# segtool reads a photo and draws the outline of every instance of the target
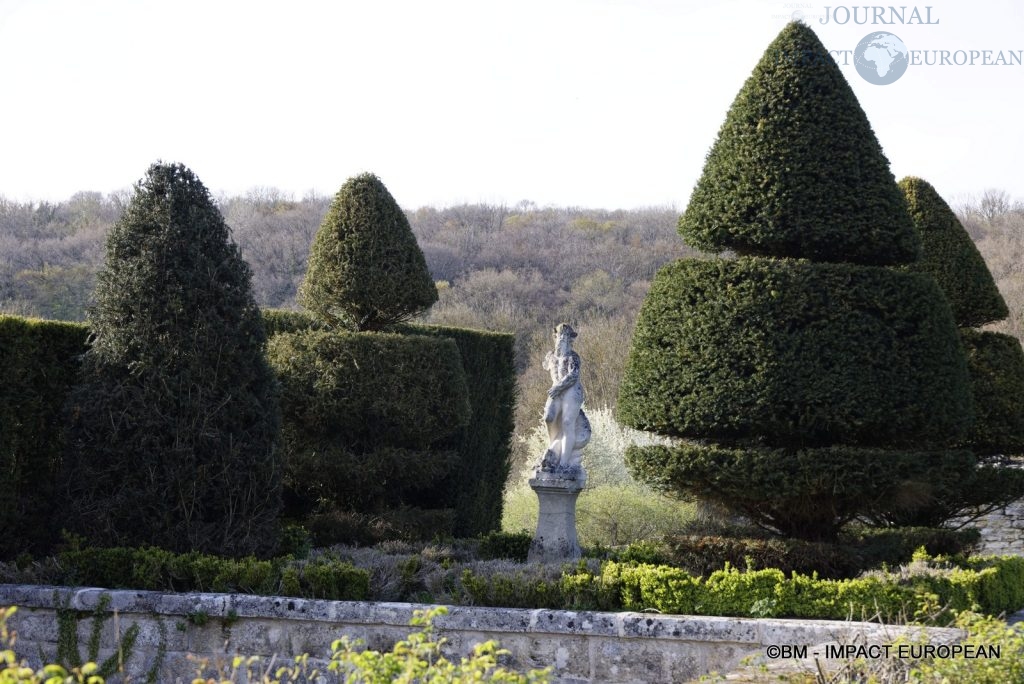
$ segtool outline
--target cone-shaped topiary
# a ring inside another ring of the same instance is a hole
[[[906,177],[898,183],[906,198],[910,212],[922,244],[922,257],[910,266],[912,270],[927,273],[935,278],[950,304],[957,324],[961,327],[977,327],[1006,318],[1009,311],[980,253],[952,210],[929,183],[917,177]]]
[[[349,179],[338,192],[313,242],[306,276],[299,292],[300,304],[330,326],[359,330],[378,330],[409,319],[429,308],[439,298],[423,255],[404,213],[378,177],[368,173]]]
[[[930,468],[923,469],[912,478],[929,494],[923,505],[908,509],[886,509],[878,518],[883,524],[941,526],[952,520],[978,516],[1001,507],[1024,495],[1024,470],[1006,467],[1003,456],[1024,454],[1024,408],[1019,399],[1024,392],[1024,353],[1017,338],[993,332],[980,332],[971,328],[1004,318],[1009,312],[982,257],[953,212],[930,184],[920,178],[906,177],[898,184],[906,196],[911,215],[922,241],[922,258],[910,265],[908,269],[929,275],[937,281],[950,304],[957,322],[961,327],[961,340],[967,359],[975,413],[973,424],[963,443],[977,455],[977,462],[967,471],[953,473],[943,465],[952,455],[938,455]]]
[[[157,163],[150,167],[127,208],[107,239],[105,268],[100,272],[90,319],[92,343],[84,358],[81,380],[69,399],[70,433],[65,480],[69,501],[66,526],[99,545],[156,545],[178,551],[196,550],[231,555],[272,552],[276,544],[282,470],[277,451],[279,416],[277,384],[264,357],[265,333],[250,287],[250,271],[230,237],[229,230],[201,181],[183,165]]]
[[[838,68],[807,25],[789,24],[771,45],[734,102],[679,226],[689,243],[714,250],[731,249],[742,255],[739,259],[681,260],[658,271],[639,314],[618,402],[619,418],[628,426],[701,442],[669,448],[631,447],[627,462],[635,475],[655,484],[716,500],[767,528],[809,540],[834,539],[845,521],[875,512],[886,499],[910,506],[929,500],[909,476],[930,458],[962,440],[971,422],[971,402],[965,361],[949,307],[932,277],[884,267],[913,261],[920,247],[904,201],[865,117]],[[944,473],[970,468],[972,455],[964,450],[943,464]]]
[[[807,25],[791,22],[770,45],[731,106],[678,228],[690,246],[716,252],[728,249],[741,254],[808,258],[817,261],[845,261],[869,264],[892,264],[910,262],[917,256],[918,242],[883,152],[853,92],[821,42]]]

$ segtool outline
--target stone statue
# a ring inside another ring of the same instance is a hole
[[[546,355],[543,367],[550,372],[552,383],[544,409],[543,418],[547,426],[549,443],[542,460],[529,484],[538,496],[539,504],[537,530],[531,543],[528,558],[529,563],[559,563],[578,560],[582,553],[577,536],[575,510],[577,498],[587,480],[585,469],[581,466],[582,449],[591,439],[591,426],[582,408],[584,394],[580,379],[580,358],[571,348],[577,333],[567,324],[562,323],[554,329],[555,350]]]
[[[582,409],[584,393],[580,378],[580,357],[572,348],[573,341],[578,335],[569,324],[561,323],[554,330],[554,351],[546,354],[543,367],[550,372],[552,383],[544,409],[543,417],[548,429],[549,445],[541,464],[541,471],[572,476],[581,472],[582,449],[591,439],[591,428],[588,418]]]

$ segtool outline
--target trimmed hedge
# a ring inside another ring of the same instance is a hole
[[[65,399],[76,378],[79,357],[85,351],[88,329],[84,324],[40,320],[0,315],[0,427],[0,479],[4,492],[0,499],[0,558],[11,558],[22,552],[43,553],[56,541],[60,525],[53,515],[55,498],[54,487],[59,471],[65,438],[62,410]]]
[[[460,362],[465,371],[472,410],[468,424],[440,439],[430,458],[440,470],[452,473],[429,486],[405,492],[413,507],[403,504],[386,515],[333,511],[309,520],[319,540],[371,543],[390,538],[416,538],[441,532],[470,537],[501,528],[501,492],[508,473],[515,391],[513,335],[435,326],[401,326],[401,334],[453,339]],[[14,495],[0,501],[0,527],[6,531],[0,542],[0,559],[26,551],[36,554],[48,552],[56,541],[62,522],[48,517],[53,510],[52,489],[64,445],[61,410],[73,382],[79,356],[87,350],[88,327],[82,324],[41,321],[0,315],[0,361],[6,382],[0,393],[0,456],[5,482]],[[266,331],[298,332],[319,326],[307,313],[265,309],[262,313]],[[369,483],[371,490],[380,490],[381,480]],[[378,463],[377,470],[363,470],[363,474],[385,472]],[[313,472],[308,480],[315,485],[320,474]],[[421,459],[414,462],[421,469],[430,465]]]
[[[458,454],[458,463],[436,488],[424,493],[421,503],[431,501],[436,505],[452,506],[456,513],[454,535],[468,537],[482,534],[501,528],[503,492],[510,470],[511,440],[514,429],[514,413],[517,388],[515,366],[514,335],[440,326],[402,326],[396,330],[408,335],[422,335],[451,339],[457,346],[466,376],[472,413],[469,422],[452,443]]]
[[[505,607],[619,611],[655,611],[666,614],[826,619],[839,620],[881,618],[889,622],[921,621],[948,625],[961,610],[976,610],[995,615],[1024,608],[1024,558],[1013,556],[972,559],[964,567],[936,568],[904,573],[878,572],[854,579],[831,580],[773,569],[741,571],[731,566],[702,578],[673,567],[606,562],[598,573],[581,569],[565,571],[559,580],[544,580],[528,574],[483,576],[465,570],[461,582],[472,604]]]
[[[937,493],[922,489],[921,475],[938,464],[948,472],[947,479],[969,475],[976,461],[968,450],[931,452],[838,446],[802,449],[744,446],[736,447],[684,443],[677,446],[630,446],[626,453],[626,463],[633,476],[660,489],[686,492],[720,502],[741,513],[756,523],[791,536],[815,541],[834,539],[843,525],[862,515],[899,508],[911,509],[929,502]]]
[[[904,446],[917,449],[944,445],[963,437],[970,424],[971,408],[966,365],[948,306],[930,277],[885,268],[765,258],[742,258],[735,260],[680,260],[659,270],[640,311],[620,391],[618,417],[625,425],[666,435],[720,439],[758,439],[771,446],[810,447],[837,443],[861,446]]]
[[[471,413],[469,422],[452,442],[459,459],[446,476],[435,486],[416,493],[412,498],[420,505],[430,508],[451,508],[455,515],[453,534],[468,537],[500,529],[502,513],[502,492],[509,474],[516,391],[514,336],[509,334],[442,326],[402,325],[393,327],[392,332],[404,335],[420,335],[453,340],[457,346],[466,377]],[[263,317],[268,331],[297,332],[316,327],[316,321],[308,313],[266,310]]]
[[[369,595],[369,573],[365,570],[357,569],[349,563],[323,557],[307,561],[296,561],[287,557],[263,560],[252,557],[234,559],[202,554],[197,552],[178,554],[154,547],[134,548],[116,547],[77,549],[63,552],[57,557],[68,585],[178,592],[215,592],[291,596],[305,598],[341,600],[365,600]]]
[[[267,354],[282,384],[282,401],[289,429],[302,439],[311,439],[315,435],[343,438],[345,446],[362,449],[383,446],[419,449],[448,437],[468,423],[470,412],[466,380],[457,346],[450,340],[382,333],[352,333],[310,330],[276,335],[269,341]]]
[[[336,195],[313,241],[306,276],[299,289],[298,300],[304,308],[332,327],[343,327],[352,330],[378,330],[407,320],[427,309],[438,300],[438,293],[406,216],[379,178],[368,172],[347,180]]]
[[[741,254],[781,256],[882,265],[912,262],[919,252],[918,239],[906,213],[906,203],[896,184],[888,163],[864,113],[835,61],[808,26],[790,22],[770,45],[733,102],[707,160],[678,228],[690,246],[716,252],[729,249]]]
[[[352,333],[311,330],[275,335],[268,346],[268,357],[281,383],[287,463],[286,487],[291,516],[331,514],[344,511],[376,513],[405,505],[416,505],[408,497],[434,484],[455,465],[457,458],[453,445],[470,416],[467,385],[457,346],[449,339],[379,333]],[[441,535],[452,530],[433,530]]]
[[[920,259],[909,266],[911,270],[928,274],[934,277],[950,303],[957,325],[966,328],[977,327],[1006,318],[1010,312],[978,249],[949,206],[929,183],[917,177],[906,177],[898,183],[907,200],[909,211],[922,243],[922,253]]]

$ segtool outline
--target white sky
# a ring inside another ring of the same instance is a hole
[[[775,0],[319,0],[0,0],[0,195],[15,199],[61,200],[82,189],[106,192],[132,185],[157,158],[188,164],[212,191],[236,194],[255,186],[273,186],[300,197],[310,190],[332,195],[348,176],[367,170],[377,173],[405,208],[468,202],[515,202],[609,208],[673,205],[683,210],[730,103],[768,44],[798,9],[830,49],[853,49],[870,31],[889,30],[914,49],[1024,50],[1024,4],[1017,0],[927,0],[939,25],[819,25],[825,3]],[[910,174],[926,177],[950,202],[993,186],[1024,198],[1024,66],[911,66],[900,80],[888,86],[870,85],[850,66],[842,67],[875,129],[897,178]]]

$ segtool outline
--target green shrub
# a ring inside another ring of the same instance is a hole
[[[922,247],[921,258],[908,266],[911,270],[928,274],[935,278],[950,304],[957,325],[966,328],[977,327],[1006,318],[1009,312],[1006,304],[978,249],[952,210],[929,183],[917,177],[906,177],[899,182],[899,187],[905,195],[912,220],[919,235]]]
[[[337,193],[313,242],[305,279],[300,287],[298,299],[304,308],[329,325],[356,330],[378,330],[407,320],[429,308],[438,298],[437,291],[405,214],[380,180],[372,174],[366,173],[349,179]]]
[[[957,657],[949,658],[938,658],[916,664],[909,674],[908,681],[918,684],[1001,684],[1024,681],[1024,624],[1020,623],[1010,626],[1001,620],[964,611],[957,617],[956,626],[967,631],[967,637],[961,644],[987,648],[998,647],[999,658],[987,659]]]
[[[527,531],[515,532],[493,531],[481,537],[479,548],[479,557],[484,560],[495,559],[508,559],[520,562],[526,562],[533,535]]]
[[[13,557],[24,552],[37,554],[47,552],[57,540],[60,522],[53,517],[54,484],[58,476],[65,439],[62,416],[62,406],[75,380],[79,356],[85,351],[88,329],[80,324],[37,320],[0,315],[0,413],[0,479],[3,483],[4,494],[0,499],[0,559]]]
[[[349,562],[320,558],[297,566],[297,576],[298,590],[294,595],[311,598],[334,600],[365,600],[369,594],[369,576],[366,571],[354,568]]]
[[[264,357],[265,333],[251,290],[251,275],[209,193],[193,173],[180,164],[152,164],[125,211],[107,238],[105,266],[98,276],[94,307],[89,311],[91,346],[84,356],[81,379],[67,401],[71,423],[63,483],[68,496],[63,524],[100,545],[159,543],[175,550],[199,550],[231,555],[271,552],[276,547],[282,466],[278,446],[279,415],[276,383]]]
[[[323,557],[307,561],[297,561],[287,558],[260,560],[253,557],[233,559],[192,552],[181,554],[153,547],[140,548],[86,548],[63,551],[58,557],[64,583],[73,586],[92,586],[160,591],[241,593],[341,600],[365,600],[369,592],[369,574],[364,570],[354,568],[350,563]]]
[[[823,446],[829,444],[868,446],[902,446],[944,445],[963,436],[970,424],[971,412],[966,366],[951,316],[935,284],[928,277],[881,268],[784,259],[744,258],[735,260],[680,260],[659,270],[640,312],[619,397],[618,416],[628,426],[676,436],[723,439],[759,439],[771,446]]]
[[[665,543],[648,540],[641,540],[627,545],[625,549],[618,553],[616,559],[623,563],[655,565],[679,565],[673,562],[673,554]]]
[[[733,102],[710,153],[678,229],[690,246],[710,251],[733,250],[737,253],[808,258],[818,261],[841,261],[883,265],[909,262],[917,256],[919,244],[907,214],[906,205],[870,125],[853,92],[835,62],[808,25],[791,22],[771,44]]]
[[[763,539],[684,535],[669,537],[665,543],[664,564],[682,568],[698,576],[707,576],[727,566],[765,568],[777,569],[787,575],[793,572],[808,574],[816,572],[821,576],[831,578],[856,576],[864,567],[864,562],[856,550],[842,545],[775,538]],[[627,557],[620,557],[623,562],[633,559]]]
[[[1024,559],[1010,557],[969,560],[966,567],[951,566],[924,558],[898,572],[877,571],[852,579],[820,579],[815,574],[785,573],[775,568],[740,570],[729,565],[702,578],[677,567],[606,562],[598,573],[586,568],[566,569],[560,578],[546,577],[526,568],[510,574],[463,571],[461,585],[469,601],[476,604],[503,607],[646,611],[674,614],[825,619],[882,619],[888,622],[922,621],[935,624],[948,624],[959,611],[976,609],[993,615],[1024,608],[1024,584],[1020,583]]]

